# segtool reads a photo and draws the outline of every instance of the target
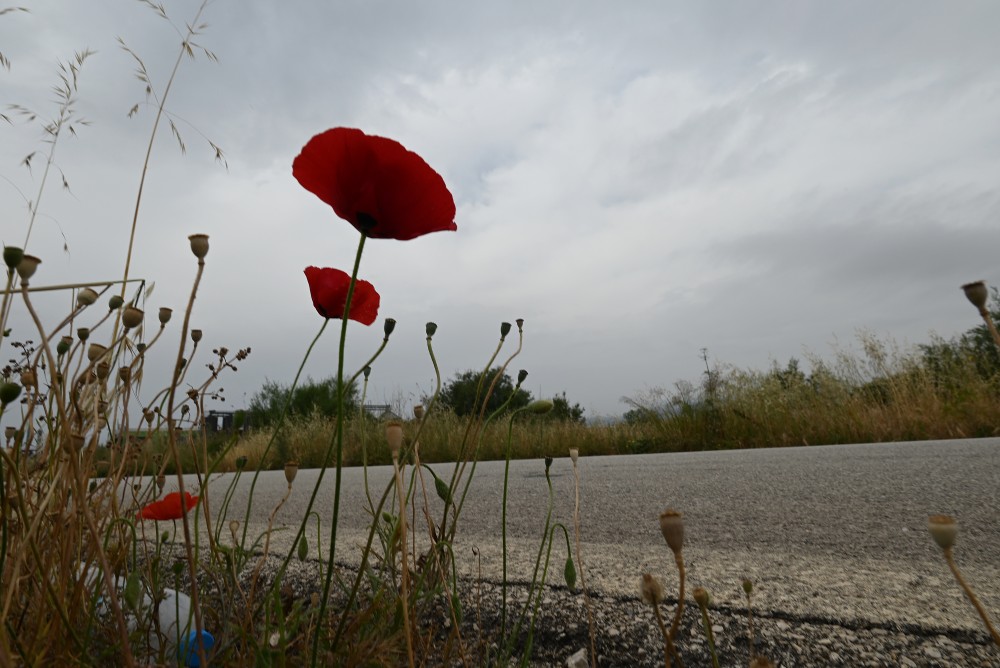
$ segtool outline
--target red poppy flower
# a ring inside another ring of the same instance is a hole
[[[433,232],[458,230],[454,220],[456,210],[453,198],[441,176],[418,155],[410,151],[394,140],[366,134],[360,130],[349,128],[333,128],[315,136],[308,142],[293,162],[293,174],[300,184],[332,207],[337,215],[346,220],[367,237],[407,240]]]
[[[309,266],[304,271],[308,282],[314,306],[321,316],[328,318],[343,318],[344,309],[350,280],[349,274],[337,269]],[[349,318],[365,325],[371,325],[376,319],[380,302],[380,295],[370,282],[358,279],[356,282],[350,308]]]
[[[174,520],[179,519],[189,510],[197,505],[199,498],[185,491],[183,499],[179,492],[173,492],[168,494],[161,500],[153,502],[145,506],[138,515],[140,519],[163,520]]]

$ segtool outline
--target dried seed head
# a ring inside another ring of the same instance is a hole
[[[156,484],[159,492],[161,495],[165,486],[166,477],[163,473],[157,475],[156,480]]]
[[[106,346],[96,343],[91,343],[88,347],[87,355],[89,361],[94,362],[104,356],[108,350]]]
[[[90,329],[85,327],[77,328],[77,336],[80,341],[86,341],[89,337]]]
[[[978,309],[983,310],[986,306],[988,299],[988,290],[985,281],[980,280],[960,286],[968,300]]]
[[[127,383],[130,379],[130,375],[131,371],[130,367],[120,367],[118,373],[119,379],[123,382]]]
[[[523,331],[524,318],[519,318],[515,320],[519,333]]]
[[[692,596],[701,609],[704,610],[710,605],[711,599],[709,592],[703,587],[696,587],[692,592]]]
[[[37,387],[37,378],[33,369],[25,369],[21,371],[20,378],[21,385],[26,388],[33,389]]]
[[[297,461],[292,460],[285,463],[284,468],[284,474],[289,487],[293,483],[298,473],[299,465]]]
[[[57,355],[61,356],[67,353],[72,345],[73,341],[72,337],[68,336],[62,336],[56,347]]]
[[[77,295],[76,300],[77,307],[81,307],[88,306],[96,302],[99,294],[91,288],[87,287],[80,290]]]
[[[663,600],[664,593],[661,583],[652,575],[648,573],[644,573],[641,578],[640,583],[640,594],[643,602],[652,605],[659,605]]]
[[[109,376],[110,370],[110,366],[107,361],[102,361],[96,365],[95,370],[98,378],[103,381]]]
[[[742,581],[742,586],[743,590],[748,597],[752,594],[753,586],[752,581],[748,578],[744,578]]]
[[[415,419],[419,421],[423,419],[425,412],[424,405],[418,404],[413,407],[413,411]]]
[[[391,453],[395,459],[398,455],[403,443],[403,431],[401,423],[394,421],[386,425],[386,437]]]
[[[193,234],[188,237],[192,253],[199,259],[203,259],[207,254],[209,250],[209,237],[205,234]]]
[[[200,342],[203,336],[203,333],[201,329],[192,329],[190,332],[191,339],[196,344]]]
[[[109,300],[109,310],[113,311],[119,308],[123,305],[124,301],[123,297],[119,295],[112,295]]]
[[[172,314],[172,309],[167,307],[160,307],[158,311],[158,319],[161,325],[167,324],[171,318]]]
[[[16,266],[16,270],[22,281],[27,281],[33,276],[41,262],[41,260],[35,256],[24,254],[19,262]]]
[[[509,333],[511,329],[511,323],[507,322],[502,322],[500,328],[500,333],[502,339],[506,337]]]
[[[935,542],[944,550],[950,549],[954,544],[956,540],[958,531],[958,526],[953,517],[946,515],[931,515],[928,521],[928,528],[931,535]]]
[[[372,369],[370,366],[365,366],[363,370],[364,379],[367,381],[369,379]]]
[[[668,507],[659,517],[661,531],[668,545],[675,555],[679,555],[683,547],[684,535],[684,527],[682,513]]]
[[[17,433],[17,428],[13,426],[6,426],[5,429],[5,437],[8,443],[13,440]]]
[[[144,318],[144,311],[134,306],[130,305],[126,306],[122,314],[122,322],[126,328],[130,329],[140,326]]]
[[[579,448],[569,448],[569,455],[573,464],[576,465],[579,455]]]

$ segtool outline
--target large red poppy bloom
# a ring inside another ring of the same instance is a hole
[[[410,151],[394,140],[366,134],[360,130],[349,128],[333,128],[315,136],[306,144],[293,163],[293,174],[300,184],[332,207],[337,215],[350,223],[367,237],[407,240],[433,232],[458,230],[454,220],[456,210],[453,198],[440,175],[418,155]]]
[[[139,519],[156,520],[173,520],[180,519],[189,510],[197,505],[199,498],[185,491],[183,499],[179,492],[173,492],[168,494],[161,500],[153,502],[145,506],[138,515]]]
[[[304,270],[309,286],[313,303],[320,315],[326,318],[342,318],[344,311],[350,279],[350,275],[337,269],[311,266]],[[380,303],[380,295],[370,282],[358,279],[352,297],[349,318],[365,325],[371,325],[376,319]]]

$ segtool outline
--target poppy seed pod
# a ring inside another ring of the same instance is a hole
[[[980,280],[960,286],[969,301],[980,310],[985,309],[988,299],[988,290],[985,281]]]
[[[711,599],[709,592],[703,587],[697,587],[692,592],[692,596],[701,609],[705,609],[709,606]]]
[[[387,340],[391,334],[394,330],[396,325],[396,320],[392,318],[386,318],[384,324],[384,335]]]
[[[413,407],[413,411],[415,419],[419,421],[423,419],[425,412],[424,406],[422,405],[418,404]]]
[[[663,600],[664,593],[661,583],[652,575],[648,573],[644,573],[641,577],[640,584],[640,593],[642,601],[650,605],[659,605]]]
[[[679,554],[682,550],[684,538],[684,529],[682,513],[668,507],[659,517],[661,531],[668,545],[675,555]]]
[[[573,464],[575,465],[577,463],[579,455],[579,448],[569,448],[569,455]]]
[[[85,437],[78,433],[72,433],[70,436],[67,444],[71,452],[76,453],[82,451],[85,445]]]
[[[161,307],[158,311],[158,319],[161,325],[167,324],[171,318],[172,314],[172,309],[167,307]]]
[[[518,373],[517,380],[517,384],[521,386],[528,376],[528,372],[522,368]]]
[[[115,310],[121,307],[124,303],[124,299],[119,295],[112,295],[109,300],[109,310]]]
[[[950,549],[954,544],[957,538],[958,528],[957,522],[951,516],[945,515],[931,515],[928,521],[928,529],[935,542],[944,550]]]
[[[297,461],[292,460],[285,463],[284,468],[284,475],[289,486],[292,485],[298,473],[299,465]]]
[[[109,376],[110,371],[110,367],[107,361],[102,361],[96,365],[96,373],[98,378],[103,381]]]
[[[21,392],[21,386],[12,382],[5,382],[0,385],[0,404],[5,406],[15,401]]]
[[[91,288],[87,287],[80,290],[77,295],[76,300],[77,307],[81,307],[88,306],[96,302],[99,294]]]
[[[505,338],[509,333],[511,329],[511,323],[507,322],[502,322],[500,328],[501,338]]]
[[[386,428],[386,438],[391,452],[394,458],[397,457],[402,446],[403,442],[403,434],[402,425],[398,422],[394,422],[387,423]]]
[[[370,376],[372,369],[370,366],[366,366],[363,370],[363,375],[365,380],[368,380]]]
[[[742,582],[742,586],[743,590],[747,596],[751,595],[753,589],[753,585],[752,581],[748,578],[744,578]]]
[[[191,339],[195,344],[199,343],[202,339],[203,333],[201,329],[192,329],[190,332]]]
[[[22,260],[24,255],[23,249],[11,246],[4,246],[3,253],[3,258],[6,265],[11,270],[16,269]]]
[[[144,312],[136,307],[131,305],[126,306],[122,314],[122,322],[127,329],[135,328],[142,324],[144,316]]]
[[[427,338],[432,338],[436,332],[437,328],[437,324],[433,322],[428,322],[425,327]]]
[[[6,426],[5,429],[5,437],[8,444],[13,440],[17,433],[16,427],[12,426]]]
[[[40,259],[34,256],[25,254],[17,265],[16,270],[22,281],[27,281],[32,277],[41,263]]]
[[[242,470],[246,466],[248,459],[246,455],[241,455],[236,458],[236,466],[238,470]]]
[[[36,387],[37,383],[37,378],[35,372],[31,369],[25,369],[21,372],[20,377],[21,385],[26,388],[32,389]]]
[[[84,327],[77,329],[77,335],[80,341],[86,341],[89,337],[90,332],[89,328]]]
[[[193,254],[199,259],[203,259],[207,254],[209,250],[209,237],[205,234],[194,234],[189,236],[190,247]]]
[[[72,345],[73,341],[72,337],[68,336],[62,336],[56,347],[57,355],[61,356],[67,353]]]
[[[515,320],[519,333],[523,330],[524,319],[523,318],[519,318]]]
[[[94,362],[104,356],[107,351],[107,347],[101,344],[96,343],[92,343],[88,345],[87,355],[89,361]]]
[[[130,376],[131,372],[130,367],[120,367],[118,373],[119,378],[122,382],[126,382],[126,383],[130,380]]]
[[[137,352],[141,355],[146,349],[148,345],[144,342],[140,342],[136,344],[136,348]]]
[[[156,484],[158,489],[158,493],[162,494],[165,484],[166,480],[166,476],[161,473],[156,476]]]

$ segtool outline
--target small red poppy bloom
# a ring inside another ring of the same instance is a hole
[[[174,520],[179,519],[189,510],[197,505],[199,498],[185,491],[183,499],[179,492],[173,492],[168,494],[161,500],[153,502],[145,506],[138,515],[140,519],[163,520]]]
[[[342,318],[344,311],[350,279],[348,274],[337,269],[311,266],[304,270],[309,286],[313,303],[318,313],[325,318]],[[352,297],[349,318],[365,325],[371,325],[376,319],[380,303],[380,295],[370,282],[358,279]]]
[[[293,163],[293,174],[300,184],[332,207],[337,215],[346,220],[367,237],[407,240],[433,232],[458,230],[454,220],[456,210],[454,200],[441,176],[418,155],[410,151],[394,140],[366,134],[358,129],[337,127],[314,136],[304,147]]]

